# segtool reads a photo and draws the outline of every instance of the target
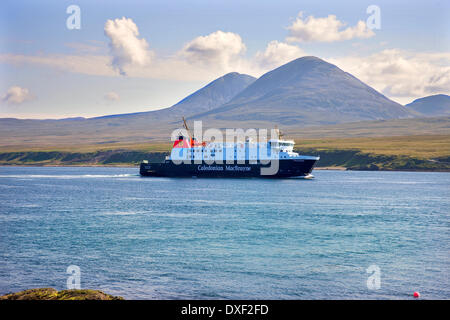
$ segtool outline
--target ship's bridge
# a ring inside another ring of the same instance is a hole
[[[271,139],[268,141],[268,145],[269,143],[271,149],[276,150],[280,152],[284,152],[288,153],[293,152],[293,150],[295,143],[293,140],[285,140],[275,139]]]

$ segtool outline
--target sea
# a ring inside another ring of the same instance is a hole
[[[422,299],[450,299],[450,173],[350,171],[314,170],[315,179],[212,179],[139,177],[138,168],[86,167],[0,167],[0,294],[41,287],[96,289],[128,299],[412,299],[413,292],[419,291]]]

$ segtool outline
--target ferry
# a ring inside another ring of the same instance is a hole
[[[283,140],[280,136],[276,139],[271,139],[264,143],[257,143],[248,138],[244,141],[231,143],[223,142],[198,142],[189,135],[179,135],[173,145],[170,155],[166,157],[164,161],[152,163],[144,159],[140,165],[140,175],[156,177],[196,177],[200,178],[207,177],[225,178],[229,177],[236,178],[240,177],[283,178],[297,177],[302,178],[313,178],[312,171],[320,156],[301,155],[293,151],[295,143],[293,140]],[[185,128],[189,131],[185,122]]]

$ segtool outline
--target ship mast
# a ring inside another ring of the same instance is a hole
[[[189,136],[190,139],[192,136],[187,124],[186,119],[185,121],[184,115],[182,118],[183,122],[183,126],[186,130]]]
[[[278,127],[279,126],[275,125],[275,129],[278,135],[278,139],[281,140],[281,139],[284,135]]]

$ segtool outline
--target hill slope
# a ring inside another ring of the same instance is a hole
[[[265,74],[224,105],[205,113],[201,113],[192,117],[199,119],[237,121],[258,120],[265,120],[279,123],[285,125],[300,124],[304,125],[321,124],[333,124],[337,123],[372,120],[406,118],[414,116],[406,108],[395,102],[390,100],[375,90],[339,68],[316,57],[301,57]]]
[[[404,106],[408,109],[418,113],[421,116],[425,117],[450,116],[450,95],[439,94],[438,95],[434,95],[421,98],[415,100],[411,103]]]
[[[236,72],[231,72],[213,81],[204,87],[183,99],[179,102],[170,108],[170,110],[179,113],[189,115],[211,110],[228,102],[235,96],[256,80],[254,77],[244,74],[240,74]]]
[[[257,79],[249,75],[233,72],[225,75],[209,83],[205,86],[186,97],[171,107],[153,111],[124,114],[110,115],[93,118],[88,120],[113,119],[139,122],[143,121],[147,124],[150,122],[168,122],[179,121],[182,116],[187,116],[201,112],[204,112],[215,108],[231,100],[236,95]]]
[[[14,140],[13,144],[24,145],[34,144],[41,145],[53,144],[57,141],[70,141],[77,143],[92,139],[100,143],[114,143],[122,141],[151,141],[155,135],[162,134],[165,138],[169,137],[172,130],[181,126],[181,117],[212,109],[228,101],[256,79],[251,76],[234,72],[225,75],[211,82],[171,107],[155,111],[110,115],[92,118],[75,118],[55,120],[39,120],[6,118],[0,119],[0,146],[9,145]]]

